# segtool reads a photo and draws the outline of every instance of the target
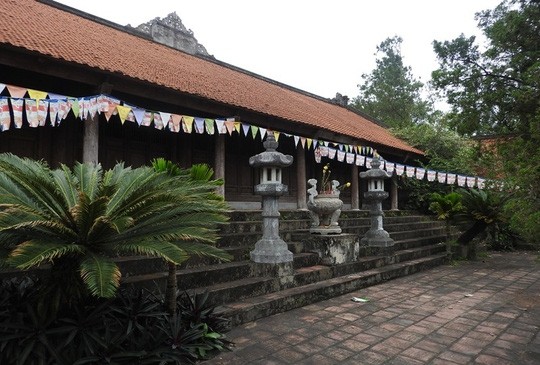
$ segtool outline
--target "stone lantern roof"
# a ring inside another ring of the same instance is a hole
[[[390,178],[391,174],[386,171],[385,171],[380,168],[381,162],[378,156],[375,156],[371,162],[371,169],[368,170],[360,173],[360,177],[362,178],[373,179],[383,179]]]
[[[291,165],[293,161],[293,157],[290,155],[286,155],[280,152],[276,151],[278,146],[278,142],[276,141],[273,133],[269,132],[266,139],[263,144],[266,150],[266,151],[260,153],[249,158],[249,162],[250,166],[257,167],[286,167]]]

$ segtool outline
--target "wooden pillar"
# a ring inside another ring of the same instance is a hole
[[[301,210],[307,210],[307,193],[306,182],[307,184],[306,175],[306,171],[305,150],[300,144],[297,149],[296,157],[297,189],[297,208]]]
[[[215,143],[214,169],[215,178],[218,179],[220,178],[223,179],[225,178],[225,135],[217,133]],[[225,197],[225,185],[217,187],[217,193],[224,197]]]
[[[391,202],[391,210],[399,210],[398,205],[398,178],[396,174],[393,174],[391,178],[390,192]]]
[[[352,165],[351,174],[352,174],[351,179],[351,209],[354,210],[359,210],[359,176],[359,170],[357,165]]]
[[[84,121],[83,136],[83,158],[82,156],[83,163],[89,163],[97,165],[98,161],[99,149],[99,116],[97,112],[93,118],[89,117]]]

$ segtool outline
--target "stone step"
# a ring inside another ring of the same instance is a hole
[[[395,241],[400,241],[413,238],[421,238],[425,237],[445,235],[445,227],[433,227],[429,228],[418,229],[403,231],[393,232],[389,232],[391,238]]]
[[[277,313],[283,312],[309,304],[344,294],[399,277],[407,275],[445,263],[447,259],[446,253],[440,253],[425,257],[375,268],[365,271],[324,280],[267,294],[247,298],[223,305],[220,309],[223,316],[230,318],[232,327]]]
[[[179,290],[184,290],[208,286],[215,284],[234,281],[251,277],[253,277],[252,262],[247,260],[222,263],[210,264],[185,268],[181,267],[177,267],[177,281]],[[135,286],[139,288],[153,289],[157,287],[161,290],[165,290],[168,273],[168,269],[165,264],[161,269],[153,272],[141,271],[143,272],[123,271],[122,284]],[[319,261],[318,255],[314,253],[305,252],[293,255],[293,266],[295,269],[317,265]],[[134,256],[133,260],[138,260]]]

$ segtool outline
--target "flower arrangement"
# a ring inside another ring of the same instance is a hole
[[[329,162],[323,168],[321,186],[320,194],[326,193],[327,194],[332,193],[337,194],[344,189],[351,186],[350,181],[340,186],[338,180],[330,180],[331,172]]]

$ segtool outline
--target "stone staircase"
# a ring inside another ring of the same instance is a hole
[[[410,274],[442,264],[447,261],[444,224],[428,217],[405,211],[387,212],[383,225],[395,242],[393,255],[382,255],[368,247],[360,247],[360,257],[357,261],[333,265],[322,265],[319,254],[307,251],[301,238],[307,234],[310,220],[307,211],[281,211],[280,234],[294,254],[294,274],[284,277],[258,274],[254,264],[249,259],[249,253],[262,235],[261,211],[236,211],[231,213],[230,223],[223,227],[218,245],[233,256],[233,260],[225,264],[198,257],[191,258],[178,269],[178,288],[195,296],[208,292],[208,300],[222,310],[224,316],[230,318],[233,326],[277,313],[350,292],[391,279]],[[164,290],[167,274],[166,268],[161,260],[149,258],[124,258],[119,261],[123,275],[123,284]],[[343,212],[340,221],[343,232],[362,236],[369,228],[368,211]]]

